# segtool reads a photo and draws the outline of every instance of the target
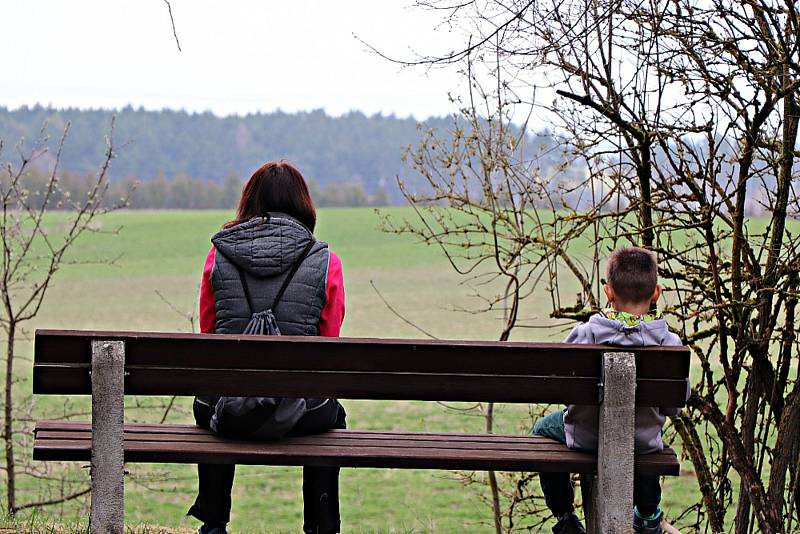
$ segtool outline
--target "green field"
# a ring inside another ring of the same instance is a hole
[[[226,212],[119,212],[103,218],[97,232],[82,237],[70,259],[78,264],[63,267],[40,315],[30,327],[67,328],[168,331],[191,331],[190,321],[169,307],[156,292],[186,314],[195,311],[200,274],[211,236],[232,214]],[[324,209],[319,214],[317,234],[342,258],[348,307],[342,335],[362,337],[419,337],[423,336],[389,310],[372,287],[372,282],[397,312],[442,338],[496,339],[502,319],[498,313],[476,315],[453,310],[481,306],[436,249],[378,230],[379,218],[372,209]],[[464,486],[456,474],[443,471],[343,469],[341,479],[342,532],[493,532],[484,485]],[[231,527],[232,532],[298,532],[301,525],[300,471],[296,468],[246,466],[237,468]],[[126,522],[190,529],[198,524],[184,515],[194,497],[194,470],[193,466],[132,464],[126,484]],[[482,431],[483,419],[451,410],[436,403],[367,401],[343,401],[348,411],[348,423],[351,428],[457,431]],[[673,516],[699,499],[688,460],[683,462],[685,476],[665,480],[663,508]],[[80,501],[39,511],[33,521],[69,523],[86,519],[88,502]],[[532,425],[528,407],[506,405],[500,407],[496,432],[524,432]],[[139,421],[158,421],[163,413],[164,399],[128,399],[127,419]],[[544,292],[527,298],[520,315],[540,325],[549,325],[549,297]],[[56,418],[65,410],[65,399],[41,396],[35,400],[34,416]],[[566,334],[564,327],[520,330],[512,339],[558,340]],[[190,398],[179,398],[168,421],[190,421]],[[27,359],[19,364],[19,392],[30,392],[30,363]],[[35,480],[26,479],[22,502],[37,495]],[[69,409],[89,406],[85,398],[67,401]],[[410,216],[412,212],[400,208],[387,210],[394,217]],[[113,265],[85,263],[96,258],[115,258]],[[88,470],[71,467],[74,477],[88,479]],[[24,341],[19,348],[26,359],[31,353],[30,344]]]

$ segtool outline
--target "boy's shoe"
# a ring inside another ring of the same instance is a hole
[[[558,521],[556,525],[551,529],[554,534],[586,534],[586,530],[575,513],[569,513],[562,516]]]
[[[223,527],[219,527],[211,528],[203,526],[198,530],[198,534],[228,534],[226,529]]]
[[[661,525],[663,517],[663,512],[659,510],[658,515],[652,519],[646,519],[640,518],[635,512],[633,518],[633,529],[636,534],[662,534],[663,532]]]

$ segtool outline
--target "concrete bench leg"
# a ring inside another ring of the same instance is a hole
[[[583,491],[584,502],[589,504],[586,510],[587,529],[590,534],[627,534],[632,532],[635,407],[636,368],[634,353],[604,353],[603,358],[603,398],[599,410],[598,466],[596,477],[582,476],[582,484],[593,478]]]
[[[92,445],[91,468],[92,489],[91,496],[90,529],[92,534],[123,534],[124,522],[123,446],[124,402],[124,364],[125,358],[124,343],[120,341],[92,341]]]

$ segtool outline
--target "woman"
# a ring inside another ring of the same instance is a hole
[[[244,333],[252,314],[271,308],[279,294],[279,305],[273,309],[277,325],[282,335],[314,335],[338,337],[344,316],[344,292],[341,262],[325,243],[314,239],[316,212],[303,176],[290,162],[283,160],[266,163],[253,174],[243,190],[236,217],[212,238],[212,246],[205,263],[200,292],[200,326],[203,333]],[[316,534],[338,533],[340,526],[338,499],[338,467],[303,467],[304,532]],[[197,499],[188,513],[204,522],[199,534],[225,534],[230,512],[234,465],[202,465],[198,466],[199,488]],[[287,435],[307,435],[345,427],[345,411],[335,399],[316,400],[308,399],[310,409],[294,425]],[[210,428],[218,399],[199,399],[195,401],[194,412],[198,425]],[[281,295],[281,288],[288,279],[285,290]]]

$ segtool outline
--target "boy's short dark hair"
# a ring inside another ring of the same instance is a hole
[[[658,276],[656,256],[653,252],[637,247],[625,247],[613,250],[608,259],[607,268],[607,282],[613,290],[619,301],[627,303],[641,303],[649,300],[655,291]]]

